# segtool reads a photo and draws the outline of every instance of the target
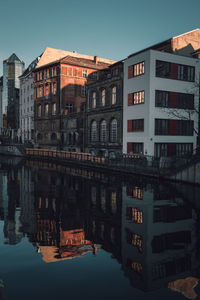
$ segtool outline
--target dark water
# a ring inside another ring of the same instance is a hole
[[[23,161],[19,159],[0,157],[0,299],[74,299],[153,299],[200,299],[200,189],[185,185],[170,183],[160,183],[155,180],[139,177],[123,177],[116,175],[78,169],[39,162]]]

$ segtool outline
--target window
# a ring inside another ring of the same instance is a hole
[[[110,141],[113,142],[117,142],[117,120],[115,119],[113,119],[110,124]]]
[[[104,106],[105,106],[106,100],[106,91],[104,88],[101,92],[101,105]]]
[[[193,82],[194,81],[194,77],[195,73],[194,75],[195,68],[191,66],[182,65],[178,65],[178,79],[181,80],[185,81],[189,81]]]
[[[133,120],[128,120],[127,122],[128,132],[144,131],[144,119],[137,119]]]
[[[143,153],[143,143],[132,143],[128,142],[127,145],[127,153],[139,153],[137,154]]]
[[[56,69],[55,68],[56,67],[52,68],[52,76],[55,76],[56,74]]]
[[[166,91],[164,91],[156,90],[155,93],[155,106],[158,107],[169,107],[169,95],[170,93]]]
[[[167,119],[155,119],[155,135],[169,135],[169,120]]]
[[[48,116],[49,108],[49,104],[45,104],[45,116]]]
[[[38,105],[38,117],[41,117],[41,105]]]
[[[56,82],[53,82],[53,95],[56,95]]]
[[[182,156],[186,154],[192,154],[193,150],[193,144],[191,143],[155,143],[155,146],[154,151],[155,157],[159,157],[164,156],[164,157],[171,156]]]
[[[52,106],[52,115],[56,115],[56,103],[53,103]]]
[[[102,122],[101,120],[100,127],[100,140],[101,142],[105,142],[106,140],[106,135],[107,137],[106,130],[106,122],[104,119]]]
[[[144,103],[144,91],[139,91],[134,93],[128,94],[128,104],[129,106],[133,105],[140,104]]]
[[[144,61],[130,66],[128,68],[128,78],[130,78],[142,75],[143,73],[144,75],[145,69],[145,63]]]
[[[115,105],[116,103],[116,87],[117,86],[113,87],[111,93],[112,101],[112,105]]]
[[[176,108],[179,109],[194,109],[194,96],[193,94],[189,94],[172,92],[157,90],[155,92],[155,106],[158,107]]]
[[[92,108],[96,108],[96,92],[93,92],[92,95]]]
[[[82,70],[82,76],[83,78],[87,78],[87,70]]]
[[[156,77],[170,78],[170,62],[163,61],[157,60],[156,61]]]
[[[194,126],[194,121],[190,120],[178,120],[160,119],[155,119],[155,135],[168,135],[187,136],[193,136]]]
[[[49,92],[49,87],[47,83],[45,86],[45,96],[48,96]]]
[[[73,112],[73,104],[71,103],[66,103],[66,109],[69,113]]]
[[[134,207],[127,207],[126,210],[126,216],[127,220],[131,221],[135,223],[142,224],[143,222],[143,212],[140,210]]]
[[[97,141],[97,122],[96,121],[92,121],[91,126],[91,142],[93,142]]]
[[[41,86],[37,89],[39,89],[38,93],[39,97],[42,97],[43,95],[43,86]]]
[[[179,80],[194,82],[195,78],[195,68],[192,66],[184,65],[173,63],[168,62],[164,61],[156,60],[156,75],[157,77],[174,79]]]
[[[85,86],[81,86],[81,95],[82,97],[86,97],[86,86],[84,85]]]

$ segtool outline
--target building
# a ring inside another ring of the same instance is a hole
[[[171,39],[131,55],[124,61],[124,77],[123,132],[123,153],[143,153],[147,155],[159,157],[162,156],[170,156],[174,155],[179,156],[186,153],[194,153],[197,146],[198,120],[199,100],[199,89],[198,85],[199,79],[200,61],[198,58],[198,50],[200,47],[200,28],[193,31]]]
[[[19,78],[20,80],[20,86],[19,107],[19,122],[20,134],[22,143],[27,142],[33,142],[34,140],[34,101],[33,97],[34,93],[33,80],[33,71],[35,68],[38,62],[40,57],[37,57],[28,67]]]
[[[0,131],[3,126],[3,119],[2,110],[2,106],[3,92],[3,76],[1,76],[0,79]]]
[[[87,86],[87,101],[86,112],[87,127],[86,134],[87,146],[86,150],[92,154],[97,156],[116,157],[117,155],[122,153],[122,127],[123,122],[122,118],[123,112],[122,113],[123,103],[122,99],[123,97],[123,62],[120,61],[103,70],[97,72],[97,80]]]
[[[85,85],[90,74],[96,71],[107,67],[115,61],[83,55],[67,51],[68,55],[51,63],[44,59],[45,54],[43,54],[35,70],[34,85],[35,117],[35,141],[40,147],[61,148],[70,151],[84,151],[84,120],[84,107],[86,100]],[[44,64],[41,63],[43,60]]]
[[[16,129],[16,131],[19,127],[19,92],[20,84],[19,77],[22,73],[24,69],[24,62],[22,61],[13,53],[9,58],[3,61],[3,94],[2,103],[3,123],[3,127],[6,128]]]

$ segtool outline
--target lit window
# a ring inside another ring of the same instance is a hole
[[[56,93],[56,82],[54,82],[53,85],[53,95],[57,94]],[[54,70],[54,69],[53,68],[53,70]]]
[[[116,87],[113,87],[112,90],[112,105],[115,105],[116,103]]]
[[[93,92],[92,95],[92,108],[96,108],[96,92]]]
[[[49,109],[49,105],[47,104],[45,104],[45,116],[48,116]]]
[[[106,96],[106,91],[104,88],[101,93],[101,102],[102,106],[105,106]]]
[[[52,106],[52,115],[55,115],[56,113],[56,103],[53,103]]]

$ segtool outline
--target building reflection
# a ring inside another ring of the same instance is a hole
[[[4,220],[4,228],[5,242],[11,244],[19,243],[23,237],[27,236],[45,263],[55,262],[79,257],[86,254],[91,255],[98,255],[99,251],[105,250],[122,265],[122,270],[133,286],[144,291],[152,291],[165,286],[182,293],[187,297],[194,295],[192,288],[197,284],[200,273],[199,230],[200,218],[199,209],[196,205],[197,201],[193,199],[194,191],[190,195],[189,190],[183,195],[179,186],[172,184],[159,183],[141,178],[126,178],[85,170],[61,166],[59,172],[54,164],[32,162],[28,162],[28,165],[24,164],[19,167],[9,169],[6,176],[4,172],[0,172],[0,182],[1,188],[0,202],[1,220]]]

